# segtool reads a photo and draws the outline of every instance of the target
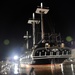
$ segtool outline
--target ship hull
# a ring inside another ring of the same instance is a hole
[[[24,68],[22,70],[23,72],[19,74],[21,75],[25,74],[26,75],[75,75],[74,72],[75,74],[75,69],[74,65],[75,67],[75,62],[68,62],[64,63],[63,64],[61,63],[55,64],[57,63],[53,64],[37,64],[31,65],[33,64],[29,65],[25,65],[21,68]],[[24,72],[25,72],[25,73],[24,74]]]

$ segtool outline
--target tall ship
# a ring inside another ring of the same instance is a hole
[[[33,30],[33,45],[31,49],[28,49],[28,39],[27,42],[27,50],[23,56],[21,57],[20,62],[20,69],[19,71],[21,75],[23,74],[28,75],[75,75],[74,72],[73,64],[71,64],[71,67],[65,68],[68,67],[64,64],[69,64],[69,63],[65,61],[67,60],[71,60],[71,48],[70,48],[66,46],[65,45],[61,38],[61,35],[56,33],[46,34],[44,32],[43,15],[48,13],[49,12],[49,8],[45,7],[44,9],[43,4],[43,3],[40,4],[42,5],[37,8],[35,13],[40,15],[41,16],[41,20],[39,20],[41,21],[35,19],[35,15],[33,12],[33,18],[29,20],[28,21],[29,24],[32,24]],[[38,25],[40,21],[41,26],[40,25],[41,29],[41,37],[40,35],[41,39],[37,42],[39,43],[36,43],[36,31],[35,26],[37,23]],[[32,36],[28,36],[28,32],[27,31],[27,36],[24,36],[24,38],[28,38],[27,39],[31,37]],[[69,69],[68,71],[66,70],[67,71],[63,70],[66,68],[66,69],[70,68]],[[71,70],[71,73],[68,73],[70,72]]]
[[[2,74],[13,75],[14,75],[14,69],[16,74],[17,75],[75,75],[75,67],[74,69],[75,62],[73,62],[73,60],[71,56],[72,54],[72,49],[66,46],[64,42],[62,41],[61,36],[61,35],[54,32],[50,33],[52,34],[46,33],[45,35],[44,30],[44,23],[43,17],[44,13],[45,15],[49,12],[49,8],[48,7],[44,7],[42,2],[41,4],[36,10],[36,11],[37,12],[33,13],[32,19],[29,19],[28,22],[30,24],[32,24],[32,28],[33,34],[34,35],[30,36],[27,30],[26,34],[27,35],[23,37],[28,41],[26,41],[26,45],[25,52],[21,55],[17,61],[10,63],[12,62],[8,62],[7,65],[6,63],[4,67],[2,66],[1,65],[2,69],[0,73]],[[42,38],[36,43],[36,27],[35,25],[40,23],[41,30],[40,34],[41,32],[41,36],[38,36]],[[30,45],[29,40],[32,36],[33,44],[33,45],[30,49],[29,47]],[[41,18],[40,20],[35,19],[35,15],[36,14],[34,13],[38,14],[42,17]]]

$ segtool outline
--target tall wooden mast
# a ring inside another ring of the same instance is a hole
[[[41,38],[43,41],[41,42],[44,42],[44,31],[43,18],[43,14],[47,14],[49,10],[50,9],[43,8],[43,3],[41,3],[41,7],[36,9],[36,13],[39,14],[41,14]]]
[[[27,21],[29,22],[27,23],[32,24],[33,28],[33,47],[35,44],[35,24],[39,24],[40,21],[39,20],[35,20],[35,15],[34,12],[32,17],[34,17],[30,20]]]

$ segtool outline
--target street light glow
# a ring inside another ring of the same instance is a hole
[[[19,57],[16,55],[15,57],[14,55],[14,60],[18,60]]]

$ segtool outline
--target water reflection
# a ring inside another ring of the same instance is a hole
[[[54,59],[50,59],[52,60],[47,61],[49,60],[44,60],[46,61],[42,60],[41,61],[39,64],[37,60],[36,63],[38,64],[31,64],[26,67],[29,69],[32,67],[34,68],[35,74],[36,75],[75,75],[75,61],[65,61],[62,63],[56,62],[56,60]],[[19,70],[21,71],[20,74],[16,74],[12,73],[13,71],[6,75],[26,75],[25,72],[27,72],[24,64],[23,67]],[[5,74],[0,74],[3,75]],[[29,73],[28,75],[30,75]]]

